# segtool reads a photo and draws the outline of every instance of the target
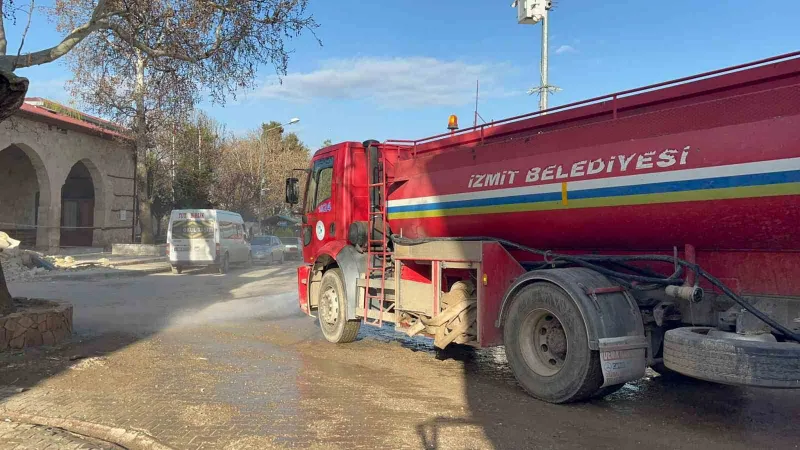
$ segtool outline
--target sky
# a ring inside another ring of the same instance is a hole
[[[539,84],[541,25],[518,25],[511,0],[405,1],[310,0],[310,11],[321,26],[315,31],[322,43],[321,47],[310,33],[287,43],[292,52],[288,74],[278,79],[273,67],[261,67],[254,90],[242,91],[221,106],[206,101],[199,106],[225,125],[232,133],[243,133],[273,119],[284,123],[295,116],[301,120],[290,127],[311,149],[318,149],[324,140],[351,141],[421,138],[446,131],[448,115],[457,114],[462,128],[472,124],[475,105],[475,83],[480,79],[479,113],[487,122],[538,110],[538,97],[527,95],[526,90]],[[563,89],[549,98],[553,106],[798,50],[800,2],[781,0],[762,2],[754,9],[752,1],[732,0],[722,2],[679,0],[664,2],[609,0],[556,0],[550,15],[550,83]],[[65,103],[71,102],[63,86],[71,76],[65,64],[55,63],[16,71],[31,80],[29,96],[41,96]],[[43,13],[36,13],[24,49],[31,52],[54,44],[62,37]],[[25,15],[6,25],[10,49],[17,49]]]

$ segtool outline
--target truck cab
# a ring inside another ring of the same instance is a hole
[[[366,173],[363,147],[359,143],[347,142],[325,148],[314,155],[306,177],[305,188],[301,205],[303,217],[301,238],[303,245],[303,260],[307,263],[312,264],[322,255],[333,256],[346,241],[348,227],[353,221],[366,220]]]

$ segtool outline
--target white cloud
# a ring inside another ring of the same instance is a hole
[[[269,80],[254,93],[254,97],[279,99],[302,102],[317,99],[352,100],[367,100],[383,107],[396,108],[426,106],[452,106],[465,104],[474,101],[475,80],[480,79],[482,96],[498,96],[505,95],[497,85],[509,70],[508,64],[480,64],[457,61],[447,61],[426,57],[383,58],[361,57],[350,59],[337,59],[324,61],[318,69],[310,72],[289,74],[280,81],[274,78]]]
[[[575,53],[578,51],[573,47],[569,45],[560,45],[555,51],[556,54]]]

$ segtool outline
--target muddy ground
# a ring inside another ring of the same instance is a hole
[[[225,276],[197,272],[181,275],[166,274],[116,280],[11,284],[13,295],[68,299],[75,304],[76,339],[59,347],[0,355],[0,407],[38,414],[73,418],[141,430],[176,448],[264,449],[277,448],[541,449],[554,448],[698,448],[711,449],[796,448],[800,443],[800,393],[721,386],[675,377],[649,376],[604,399],[575,405],[550,405],[527,397],[516,384],[507,366],[502,348],[444,354],[435,352],[428,340],[405,338],[389,329],[363,327],[357,343],[338,346],[324,342],[313,319],[297,313],[293,264],[279,266],[237,270]]]

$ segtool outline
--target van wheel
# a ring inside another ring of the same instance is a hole
[[[564,403],[585,400],[599,394],[608,394],[600,389],[604,381],[600,363],[599,352],[589,349],[586,327],[578,308],[568,294],[558,287],[549,283],[534,283],[523,288],[514,296],[504,328],[504,339],[506,355],[513,373],[521,386],[532,396],[551,403]]]
[[[248,268],[248,269],[253,267],[253,260],[252,253],[248,253],[248,258],[245,264],[245,267]]]
[[[318,303],[319,307],[318,314],[321,331],[327,340],[334,343],[347,343],[352,342],[356,339],[361,324],[361,320],[353,320],[349,321],[345,320],[346,301],[341,270],[336,268],[326,271],[322,278],[319,292]]]
[[[183,269],[182,267],[178,266],[172,266],[171,269],[172,273],[175,274],[181,274]]]
[[[226,253],[223,257],[221,262],[218,267],[218,270],[220,274],[226,274],[229,270],[229,255]]]

